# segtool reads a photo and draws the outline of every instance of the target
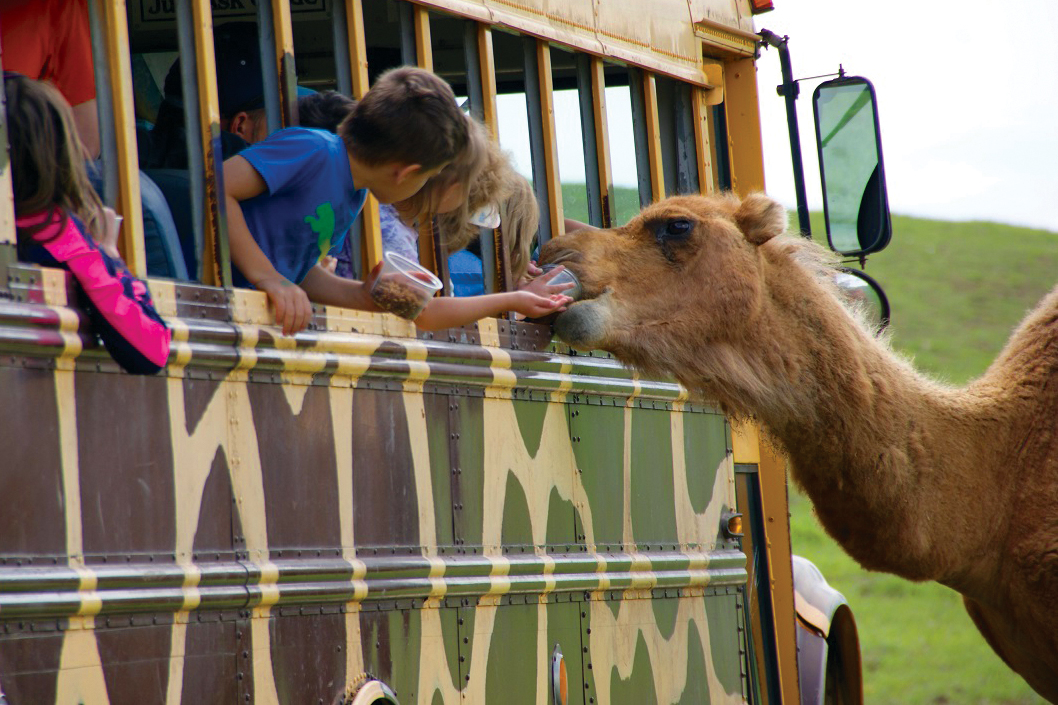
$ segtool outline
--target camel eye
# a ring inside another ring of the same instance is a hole
[[[684,219],[676,219],[659,224],[655,232],[656,237],[659,242],[674,240],[681,240],[689,237],[694,225],[690,220]]]

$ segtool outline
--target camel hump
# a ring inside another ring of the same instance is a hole
[[[787,225],[787,213],[783,206],[762,193],[753,193],[743,199],[735,214],[735,220],[748,241],[755,245],[761,245],[776,236],[785,232]]]

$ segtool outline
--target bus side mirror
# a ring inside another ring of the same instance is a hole
[[[861,270],[843,267],[835,275],[835,282],[841,295],[846,298],[849,302],[863,311],[868,322],[875,331],[880,333],[888,327],[890,320],[890,307],[888,299],[884,291],[878,282]]]
[[[874,89],[869,80],[859,77],[844,77],[819,84],[813,94],[813,104],[827,235],[830,248],[844,256],[864,256],[884,249],[891,239],[891,226],[883,164],[881,140]]]

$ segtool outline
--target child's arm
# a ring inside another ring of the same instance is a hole
[[[593,226],[570,218],[564,218],[564,232],[568,234],[575,231],[583,229],[597,229]]]
[[[319,265],[314,266],[302,281],[301,286],[312,301],[320,303],[367,311],[380,311],[371,298],[370,289],[381,268],[380,261],[362,282],[338,276]]]
[[[249,282],[268,295],[275,309],[276,323],[282,326],[284,335],[289,335],[304,329],[311,320],[312,306],[305,291],[278,272],[250,234],[239,202],[256,196],[267,191],[267,186],[263,178],[246,159],[240,156],[234,156],[223,162],[230,251],[232,260]]]
[[[438,330],[463,325],[487,317],[495,316],[505,311],[516,311],[530,318],[540,317],[563,310],[572,300],[569,296],[558,294],[546,297],[525,290],[466,297],[443,297],[431,299],[425,308],[415,321],[417,327],[424,330]]]
[[[121,259],[108,256],[91,237],[84,232],[72,218],[67,217],[64,224],[50,225],[32,236],[46,256],[32,260],[50,266],[60,266],[71,272],[88,299],[88,314],[95,330],[116,362],[132,374],[153,374],[165,366],[170,352],[171,332],[155,309],[146,284],[130,274]]]

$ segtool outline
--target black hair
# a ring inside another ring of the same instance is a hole
[[[303,127],[323,129],[336,134],[338,126],[351,112],[356,104],[355,100],[335,91],[327,90],[304,96],[298,99],[299,126]]]

